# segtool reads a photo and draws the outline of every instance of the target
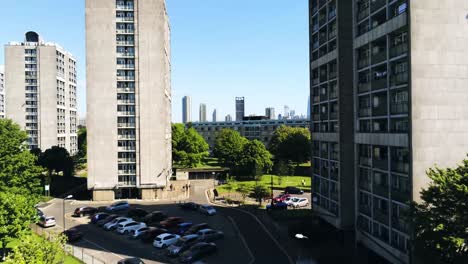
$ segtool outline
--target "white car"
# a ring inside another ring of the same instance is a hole
[[[115,219],[104,225],[104,229],[107,230],[111,230],[117,227],[117,225],[126,222],[130,222],[134,220],[132,218],[124,217],[119,217]]]
[[[200,212],[201,212],[207,215],[215,215],[216,213],[216,209],[211,206],[207,205],[201,205],[199,208]]]
[[[117,233],[125,235],[137,229],[142,227],[146,227],[146,225],[147,224],[138,222],[132,221],[130,222],[124,222],[119,224],[116,229]]]
[[[297,201],[299,198],[297,197],[290,197],[286,198],[283,202],[287,204],[289,206],[291,206],[293,202]]]
[[[164,233],[159,235],[154,239],[153,246],[159,248],[165,248],[175,243],[180,237],[179,235],[167,233]]]
[[[291,204],[294,208],[303,207],[307,206],[309,203],[308,199],[306,198],[297,198],[299,199],[295,199]]]
[[[43,227],[51,227],[56,225],[56,221],[54,216],[48,216],[42,215],[39,220],[39,224]]]

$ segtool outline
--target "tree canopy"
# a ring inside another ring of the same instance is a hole
[[[426,173],[432,181],[428,188],[421,190],[421,196],[422,202],[418,204],[413,204],[410,216],[414,225],[415,237],[415,243],[414,243],[416,255],[429,263],[468,263],[468,160],[464,160],[463,164],[454,169],[443,169],[437,168],[431,169]]]
[[[239,166],[237,170],[240,176],[260,176],[267,172],[271,170],[272,166],[271,155],[266,148],[261,142],[257,140],[252,140],[254,141],[249,141],[244,145]]]
[[[200,166],[204,158],[208,157],[209,153],[208,150],[209,146],[203,138],[194,128],[185,129],[183,124],[172,124],[172,149],[173,161],[179,165],[183,167],[195,167]]]
[[[219,159],[219,161],[223,166],[228,168],[233,169],[238,166],[242,158],[242,152],[244,148],[244,145],[248,143],[248,140],[240,135],[239,132],[235,131],[231,129],[222,129],[217,135],[213,152],[214,156]]]
[[[49,234],[47,238],[44,236],[38,236],[29,233],[21,235],[21,244],[14,248],[13,252],[8,255],[4,263],[9,264],[26,264],[30,263],[43,264],[56,264],[63,263],[66,255],[64,249],[66,241],[66,237],[63,235],[54,234],[54,233]]]
[[[27,134],[21,130],[19,126],[8,119],[0,119],[0,191],[3,192],[4,190],[15,191],[27,194],[41,194],[41,176],[43,169],[36,165],[37,158],[27,150],[25,143],[27,139]]]
[[[274,156],[276,160],[290,161],[298,164],[310,160],[310,132],[307,128],[293,127],[286,126],[282,125],[275,131],[269,145],[269,150]]]
[[[63,172],[64,176],[73,176],[74,163],[72,158],[66,149],[58,146],[54,146],[42,153],[39,159],[39,164],[48,170],[50,176],[53,171],[58,172]]]
[[[78,146],[78,151],[77,156],[81,159],[82,159],[86,160],[87,152],[87,131],[86,127],[80,127],[78,130],[78,136],[77,140]]]

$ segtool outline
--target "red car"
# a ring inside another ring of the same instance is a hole
[[[183,219],[180,217],[170,217],[165,220],[160,222],[160,226],[166,229],[171,228],[172,228],[183,222]]]
[[[284,202],[287,198],[291,196],[292,195],[284,193],[277,196],[278,197],[273,198],[273,200],[275,203],[280,202]]]

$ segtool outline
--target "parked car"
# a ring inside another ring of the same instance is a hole
[[[130,209],[127,214],[128,217],[137,217],[141,218],[147,215],[148,213],[147,211],[141,208],[137,208],[133,209]]]
[[[94,214],[91,218],[91,223],[93,224],[97,224],[97,222],[106,218],[110,216],[110,214],[106,213],[98,213]]]
[[[296,187],[290,186],[289,186],[285,188],[284,193],[291,194],[303,194],[304,192],[304,191]]]
[[[209,205],[201,205],[199,209],[203,214],[209,215],[211,216],[216,214],[216,209]]]
[[[187,203],[182,203],[179,205],[181,209],[188,210],[196,211],[199,207],[199,205],[193,202],[185,202]]]
[[[116,228],[118,224],[125,223],[125,222],[129,222],[133,221],[133,219],[125,217],[119,217],[109,222],[104,225],[104,229],[110,231],[108,230],[112,230]]]
[[[44,216],[44,213],[42,212],[43,211],[37,208],[36,209],[38,218],[39,217]]]
[[[184,222],[182,221],[184,220],[180,217],[170,217],[165,220],[160,222],[159,225],[162,227],[167,229],[170,228],[174,227],[180,223]]]
[[[131,229],[129,238],[135,239],[139,239],[140,238],[147,232],[152,228],[157,229],[153,227],[149,227],[145,225],[133,230],[132,231]]]
[[[199,231],[203,229],[208,229],[209,227],[210,226],[206,223],[199,223],[201,224],[194,225],[189,228],[184,234],[184,235],[195,234]]]
[[[143,217],[142,221],[149,225],[150,224],[154,223],[158,223],[161,221],[165,220],[167,217],[167,216],[164,212],[158,211],[154,211],[152,212],[144,217]]]
[[[277,196],[278,197],[273,198],[273,202],[283,202],[287,199],[291,197],[291,195],[287,193],[283,193]]]
[[[55,226],[56,224],[56,220],[54,216],[48,216],[44,215],[40,217],[39,220],[38,224],[45,228]]]
[[[182,263],[191,263],[205,256],[213,254],[217,249],[216,245],[213,243],[209,243],[201,242],[194,245],[188,250],[181,254],[181,255],[179,259]]]
[[[91,207],[79,207],[74,210],[73,216],[78,217],[82,217],[88,215],[92,215],[96,213],[97,212],[97,208]]]
[[[193,223],[189,222],[184,222],[179,224],[178,224],[175,229],[175,233],[182,235],[192,226],[193,226]]]
[[[286,198],[283,202],[287,204],[289,206],[290,206],[292,202],[296,199],[298,199],[298,197],[294,197],[290,196],[291,197]]]
[[[294,199],[291,203],[291,206],[295,208],[304,207],[308,205],[309,204],[309,200],[306,198],[298,198]]]
[[[168,230],[163,228],[158,228],[150,227],[150,229],[141,236],[141,238],[142,242],[147,243],[153,242],[155,238],[159,235],[164,233],[168,233]]]
[[[103,226],[109,222],[121,216],[114,214],[111,215],[108,216],[108,217],[101,220],[97,221],[97,225],[99,226]]]
[[[116,263],[119,264],[144,264],[144,263],[141,259],[137,258],[127,258],[120,260]]]
[[[197,232],[200,242],[201,241],[206,242],[212,242],[223,238],[224,237],[224,233],[220,231],[216,231],[212,229],[203,229]]]
[[[67,237],[67,241],[70,242],[78,241],[79,240],[83,237],[83,233],[77,229],[75,228],[71,228],[61,233]]]
[[[268,211],[273,210],[287,210],[288,205],[286,203],[282,202],[277,202],[279,203],[270,204],[266,206],[266,210]]]
[[[165,253],[169,256],[176,256],[181,253],[188,249],[193,245],[198,242],[198,235],[194,234],[190,234],[192,235],[187,235],[182,237],[177,240],[177,242],[172,245],[167,249],[167,253]]]
[[[112,212],[125,210],[129,209],[129,205],[127,201],[121,201],[114,203],[110,205],[106,208],[106,211]]]
[[[130,232],[135,230],[141,227],[145,227],[146,225],[145,223],[135,222],[136,221],[132,221],[130,222],[124,222],[117,225],[116,230],[117,233],[125,235],[130,233]]]
[[[153,246],[159,248],[165,248],[175,243],[180,237],[180,236],[176,234],[164,233],[159,235],[158,235],[153,242]]]

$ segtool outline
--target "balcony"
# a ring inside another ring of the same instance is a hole
[[[319,78],[313,78],[312,80],[312,84],[315,85],[317,85],[319,82]]]
[[[384,170],[387,170],[388,168],[388,159],[384,158],[382,159],[373,159],[373,167],[376,168]]]
[[[369,66],[369,58],[367,57],[359,59],[358,60],[358,69],[359,69]]]
[[[369,205],[361,204],[359,204],[359,212],[360,212],[368,216],[371,216],[371,209]]]
[[[132,11],[134,10],[134,6],[132,5],[117,5],[116,8],[117,11]]]
[[[134,128],[136,127],[135,123],[118,123],[118,127],[121,128]]]
[[[134,151],[136,150],[136,146],[120,146],[119,148],[118,146],[118,151]]]
[[[391,106],[391,114],[407,114],[408,112],[408,101],[401,101],[403,102],[392,103]]]
[[[406,43],[404,43],[393,47],[391,47],[390,52],[390,57],[396,57],[407,53],[408,51],[408,44]]]
[[[118,99],[117,102],[119,104],[125,105],[126,104],[135,104],[135,99]]]
[[[133,81],[135,80],[135,76],[117,76],[117,80],[120,81],[125,81],[123,80],[128,81]]]
[[[386,60],[387,56],[385,49],[384,51],[382,51],[372,55],[372,64],[376,64]]]
[[[338,201],[339,198],[338,193],[336,190],[334,191],[330,191],[330,198],[335,201]]]
[[[337,33],[336,29],[334,29],[330,31],[328,35],[328,38],[331,39],[335,37],[336,37],[336,33]]]
[[[117,88],[117,92],[120,93],[135,93],[135,88],[128,88],[130,87],[125,88],[121,87],[123,88]]]
[[[133,111],[118,111],[117,114],[117,116],[135,116],[136,113]]]
[[[134,21],[134,17],[116,17],[116,21],[119,22],[132,22]]]
[[[387,78],[383,78],[379,79],[374,79],[372,82],[372,90],[378,90],[382,89],[387,88]]]
[[[336,16],[336,8],[332,8],[331,10],[330,8],[328,15],[328,19],[331,20],[335,18]]]
[[[360,108],[358,112],[359,117],[366,117],[370,116],[371,113],[370,108]]]
[[[317,103],[320,102],[320,96],[313,96],[313,103]]]
[[[409,173],[409,163],[405,162],[397,161],[393,161],[392,164],[392,171],[394,171],[402,173]]]
[[[330,120],[337,120],[338,118],[338,112],[330,112]]]
[[[136,170],[118,170],[118,175],[134,175],[136,174]]]
[[[357,11],[357,20],[358,22],[369,16],[369,9],[367,8],[360,10]]]
[[[330,178],[336,181],[338,181],[339,177],[338,169],[334,170],[335,169],[331,169],[330,174]]]
[[[320,115],[318,114],[313,114],[313,121],[320,121]]]
[[[394,86],[403,85],[408,83],[408,74],[407,72],[403,72],[391,76],[390,79],[391,85]]]
[[[117,57],[122,58],[131,58],[135,56],[135,53],[133,52],[117,52]]]
[[[127,139],[132,140],[136,139],[136,136],[134,135],[129,134],[131,135],[118,135],[118,139]]]
[[[135,42],[133,41],[117,41],[117,45],[120,46],[134,46],[135,44]]]
[[[372,13],[386,5],[386,0],[373,0],[375,1],[371,1],[370,8],[370,9]]]
[[[324,177],[328,178],[329,176],[329,172],[327,167],[322,167],[321,172],[321,176]]]
[[[136,158],[119,158],[118,161],[118,163],[122,164],[129,163],[136,163]]]
[[[365,82],[367,83],[358,83],[358,91],[359,93],[368,92],[370,89],[370,82]]]
[[[319,0],[319,8],[320,8],[326,4],[327,0]]]
[[[135,32],[135,30],[133,29],[117,29],[116,32],[118,34],[134,34]]]
[[[334,79],[337,77],[337,72],[335,71],[331,71],[329,74],[329,80]]]
[[[409,191],[407,191],[405,192],[398,189],[393,189],[392,187],[391,196],[392,200],[394,200],[402,203],[406,203],[411,200]]]
[[[313,42],[312,47],[314,50],[319,48],[319,42],[317,41],[315,42]]]
[[[397,230],[401,232],[406,233],[408,234],[409,230],[409,224],[404,221],[403,219],[395,217],[392,217],[392,227]]]
[[[373,187],[373,193],[379,195],[383,197],[388,197],[389,195],[389,193],[388,186],[374,184]]]
[[[135,65],[133,64],[117,64],[117,69],[135,69]]]
[[[370,166],[371,164],[371,158],[369,157],[359,157],[359,164],[361,165]]]
[[[325,93],[321,93],[320,95],[320,99],[321,101],[325,101],[328,100],[328,95],[325,89]]]
[[[387,225],[389,224],[388,214],[383,212],[382,211],[375,208],[374,209],[374,213],[373,218],[379,222],[384,224]]]

